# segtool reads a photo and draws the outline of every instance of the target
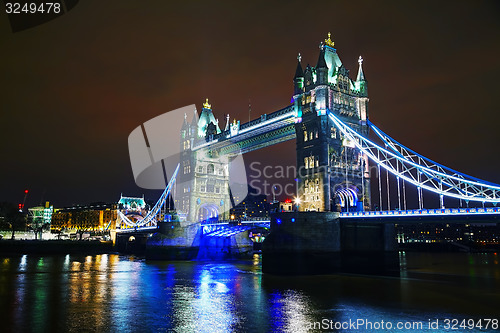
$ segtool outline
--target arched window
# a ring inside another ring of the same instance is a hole
[[[207,167],[207,174],[214,174],[214,166],[213,164],[209,164]]]

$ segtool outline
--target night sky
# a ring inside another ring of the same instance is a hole
[[[318,45],[330,30],[341,60],[355,79],[359,54],[364,58],[364,71],[368,82],[370,120],[394,138],[420,153],[445,165],[477,177],[500,184],[500,110],[499,106],[500,74],[500,6],[498,1],[345,1],[307,2],[303,1],[263,2],[164,1],[84,0],[66,14],[43,25],[12,34],[6,15],[0,15],[0,54],[1,166],[0,201],[22,202],[24,188],[31,189],[26,205],[30,207],[47,200],[59,207],[76,203],[84,204],[97,201],[116,202],[122,193],[129,196],[146,194],[146,198],[157,199],[160,191],[145,191],[135,185],[128,155],[127,139],[131,131],[144,122],[167,111],[195,103],[199,112],[205,99],[209,97],[215,115],[222,122],[225,113],[245,123],[248,119],[248,104],[251,99],[252,118],[287,106],[292,95],[297,53],[301,52],[303,65],[315,65],[318,57]],[[287,165],[295,165],[295,141],[245,155],[246,161]]]

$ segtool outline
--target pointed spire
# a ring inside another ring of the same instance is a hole
[[[187,120],[187,115],[188,114],[184,113],[184,118],[183,123],[181,129],[185,129],[188,125]]]
[[[299,53],[297,58],[298,60],[297,66],[295,74],[294,79],[299,78],[300,78],[304,77],[303,68],[302,70],[301,61],[301,54]]]
[[[197,112],[196,108],[195,107],[193,117],[191,123],[191,125],[196,127],[198,123],[199,118]]]
[[[357,76],[357,81],[366,81],[363,71],[362,67],[363,59],[360,55],[358,60],[359,66],[359,68]]]
[[[328,67],[325,60],[325,52],[323,47],[320,51],[319,57],[318,60],[316,67],[316,69],[323,68],[328,68]]]

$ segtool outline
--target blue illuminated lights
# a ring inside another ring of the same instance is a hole
[[[282,223],[281,219],[277,218],[276,221],[278,225]]]
[[[295,222],[295,218],[293,218],[292,217],[291,222]]]
[[[451,170],[420,156],[414,157],[413,153],[375,128],[371,127],[384,142],[388,148],[383,148],[352,129],[331,112],[329,112],[328,116],[347,139],[354,143],[355,147],[365,154],[378,165],[394,175],[420,188],[445,196],[470,201],[500,203],[500,186],[492,183],[451,171]]]
[[[142,227],[141,230],[151,229],[155,229],[158,227],[156,225],[150,226],[150,224],[156,224],[156,217],[160,212],[170,194],[172,188],[175,182],[176,178],[179,168],[179,164],[178,164],[167,186],[163,192],[159,199],[155,205],[148,213],[144,218],[136,222],[131,221],[128,217],[119,210],[118,211],[118,216],[123,223],[132,228],[137,227]],[[130,229],[117,229],[117,232],[125,232],[130,231]]]
[[[484,215],[496,215],[500,214],[500,208],[493,207],[491,208],[452,208],[440,209],[406,210],[384,211],[374,211],[352,212],[344,212],[340,214],[340,218],[357,218],[361,217],[365,218],[376,217],[393,217],[416,216],[426,215],[443,216],[448,216],[467,215],[471,214]]]

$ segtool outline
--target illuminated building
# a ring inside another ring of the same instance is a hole
[[[496,245],[500,244],[500,223],[483,223],[441,223],[397,224],[398,243],[405,243],[460,243],[469,244],[474,243],[480,245]]]
[[[84,206],[77,205],[70,207],[55,209],[52,216],[51,231],[58,231],[65,230],[70,231],[82,230],[89,231],[102,231],[114,226],[114,224],[117,218],[117,203],[97,203]]]
[[[33,207],[28,209],[29,216],[31,224],[34,225],[40,226],[47,225],[51,224],[53,212],[54,210],[53,206],[49,206],[49,202],[46,202],[45,206]]]
[[[248,185],[248,195],[242,200],[237,200],[241,202],[231,209],[231,215],[233,215],[238,219],[244,218],[261,217],[265,217],[269,216],[269,204],[266,195],[262,194],[257,194],[255,189]],[[240,198],[235,198],[236,200]]]
[[[143,219],[147,214],[149,207],[145,202],[144,197],[140,198],[134,197],[126,197],[122,196],[118,202],[118,208],[122,214],[132,221],[136,222]],[[115,227],[126,228],[126,224],[122,222],[122,223],[119,227],[118,225]]]

